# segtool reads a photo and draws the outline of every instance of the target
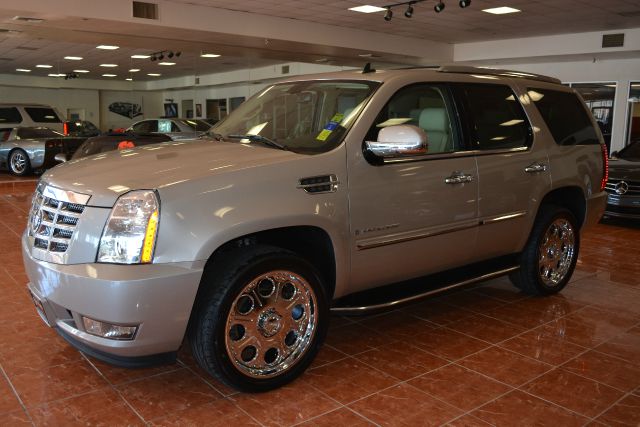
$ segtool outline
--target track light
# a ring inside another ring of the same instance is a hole
[[[393,13],[390,7],[387,7],[387,9],[384,16],[384,20],[387,21],[391,21],[392,17],[393,17]]]
[[[175,55],[176,57],[180,57],[181,53],[180,51],[176,52]]]
[[[173,58],[174,54],[174,52],[173,51],[169,51],[168,55],[166,56],[169,58]]]
[[[435,12],[438,13],[442,12],[444,10],[445,6],[445,4],[441,1],[439,1],[434,7]]]
[[[414,3],[409,3],[409,4],[404,14],[405,17],[410,18],[412,17],[414,11],[413,4]]]
[[[156,61],[156,57],[155,55],[151,55],[150,60],[152,61]]]
[[[471,0],[460,0],[459,3],[460,8],[464,8],[468,7],[471,3]]]
[[[158,60],[163,60],[164,58],[164,57],[163,53],[159,53],[161,54],[158,56]]]

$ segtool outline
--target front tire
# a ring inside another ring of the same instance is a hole
[[[206,287],[197,304],[190,328],[189,335],[193,356],[202,368],[221,381],[242,391],[255,392],[267,391],[285,385],[303,373],[318,352],[326,335],[329,315],[327,298],[319,276],[311,264],[294,253],[274,247],[256,246],[233,251],[216,260],[206,267],[201,285]]]
[[[540,209],[528,241],[520,257],[520,268],[510,275],[511,282],[524,292],[534,295],[547,295],[554,294],[562,290],[567,284],[575,268],[578,256],[580,239],[576,218],[568,209],[552,205],[544,205]]]
[[[8,162],[9,170],[13,175],[20,176],[25,176],[31,172],[31,166],[29,158],[27,154],[24,150],[20,149],[14,149],[9,155]]]

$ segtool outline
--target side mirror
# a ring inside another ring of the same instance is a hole
[[[67,161],[67,155],[64,153],[59,153],[54,156],[54,160],[60,163],[63,163]]]
[[[419,127],[412,125],[395,125],[386,127],[381,129],[378,135],[378,141],[373,142],[367,141],[366,144],[367,149],[376,156],[384,158],[392,158],[423,155],[427,153],[428,143],[426,133]]]

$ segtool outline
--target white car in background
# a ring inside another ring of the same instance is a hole
[[[4,128],[8,128],[20,126],[23,127],[46,127],[61,132],[63,131],[63,123],[57,111],[50,106],[42,104],[30,104],[0,103],[0,126]]]
[[[193,139],[199,137],[208,131],[211,125],[203,120],[197,119],[171,118],[160,118],[156,119],[146,119],[135,123],[126,131],[131,131],[137,134],[151,134],[156,133],[168,135],[172,140]]]

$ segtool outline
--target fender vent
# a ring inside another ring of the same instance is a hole
[[[620,47],[624,47],[624,43],[625,33],[618,33],[616,34],[606,34],[602,36],[602,48]]]
[[[338,188],[339,181],[335,175],[331,174],[332,175],[327,175],[303,178],[299,180],[298,188],[302,189],[306,192],[310,194],[326,193],[331,192],[336,192]]]

